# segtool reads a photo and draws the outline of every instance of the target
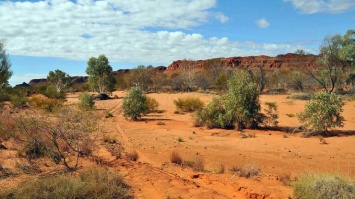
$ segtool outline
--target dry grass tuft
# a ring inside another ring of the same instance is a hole
[[[78,176],[74,175],[58,175],[42,177],[35,177],[27,181],[22,182],[16,187],[9,189],[0,191],[0,198],[9,198],[13,199],[28,198],[32,198],[36,199],[43,198],[51,198],[55,199],[64,198],[84,198],[89,199],[100,198],[105,199],[118,198],[125,199],[132,198],[128,192],[128,186],[123,182],[122,178],[118,175],[105,169],[97,167],[99,168],[91,168],[90,170],[80,173]]]
[[[225,172],[225,166],[223,164],[219,163],[218,163],[214,165],[213,168],[213,172],[217,174],[221,174]]]
[[[250,163],[249,164],[245,164],[241,166],[233,166],[230,170],[231,172],[240,177],[250,178],[251,177],[259,175],[260,169],[257,165]]]
[[[182,165],[183,161],[183,160],[178,152],[174,151],[171,153],[170,159],[171,163],[177,164],[178,165]]]

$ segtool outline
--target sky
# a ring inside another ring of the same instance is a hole
[[[0,0],[0,42],[4,43],[12,65],[13,75],[8,82],[13,86],[37,78],[46,78],[49,72],[58,69],[67,73],[72,76],[79,75],[86,75],[85,71],[89,58],[104,54],[109,60],[113,70],[133,68],[139,65],[167,66],[175,60],[188,59],[195,60],[222,57],[262,55],[274,56],[294,52],[298,49],[303,49],[308,53],[319,54],[319,47],[326,36],[337,34],[344,35],[348,29],[355,29],[355,0]]]

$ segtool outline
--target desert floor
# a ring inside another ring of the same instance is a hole
[[[292,130],[300,125],[296,117],[290,117],[290,113],[295,115],[303,110],[306,101],[287,99],[287,95],[261,95],[260,99],[263,110],[265,107],[263,102],[276,102],[278,106],[280,130],[245,130],[241,133],[235,130],[209,129],[202,127],[194,127],[193,113],[175,114],[176,109],[173,101],[180,97],[197,96],[207,103],[217,96],[212,94],[194,93],[156,93],[147,95],[156,99],[160,104],[159,108],[160,112],[148,114],[139,121],[126,120],[123,116],[121,106],[125,92],[114,92],[120,98],[96,102],[97,112],[112,112],[114,117],[110,118],[103,118],[101,124],[105,136],[115,137],[124,148],[126,152],[135,151],[140,155],[137,162],[129,161],[123,158],[118,158],[114,151],[115,146],[104,146],[103,141],[96,150],[96,154],[110,167],[122,173],[126,182],[130,185],[135,198],[287,198],[292,196],[292,188],[284,183],[284,179],[293,179],[305,172],[321,172],[340,173],[355,179],[355,101],[346,101],[343,114],[346,121],[344,128],[338,129],[340,133],[336,136],[328,137],[321,141],[319,137],[302,138],[299,133],[284,133]],[[170,156],[173,151],[178,152],[184,160],[204,160],[205,172],[199,172],[170,163]],[[228,170],[234,166],[240,166],[252,163],[260,168],[260,174],[256,177],[248,178],[240,178]],[[69,94],[67,103],[77,103],[79,94]],[[220,165],[225,165],[225,173],[216,175],[215,170]],[[3,157],[9,156],[3,149],[1,152]],[[247,135],[252,135],[251,138],[242,138],[242,134]],[[6,183],[0,181],[0,187]],[[179,136],[184,142],[178,141]],[[10,160],[6,163],[11,164]]]

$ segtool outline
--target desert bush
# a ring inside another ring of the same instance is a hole
[[[229,126],[225,125],[229,123],[228,122],[222,120],[225,118],[221,117],[225,114],[226,110],[225,109],[223,100],[218,98],[214,98],[207,106],[207,107],[201,110],[196,112],[195,117],[197,121],[195,122],[200,124],[198,125],[201,126],[206,125],[208,129],[209,128],[229,128]],[[233,124],[228,124],[231,125]]]
[[[125,118],[130,118],[133,120],[137,120],[144,114],[148,112],[148,108],[146,105],[147,97],[144,95],[139,87],[132,87],[129,92],[127,96],[123,98],[123,104],[122,106]]]
[[[47,85],[45,92],[43,93],[46,97],[56,99],[64,99],[66,94],[64,91],[62,91],[58,92],[56,87],[52,85],[48,86]]]
[[[193,169],[200,172],[204,171],[204,159],[202,157],[198,156],[195,160],[194,162]]]
[[[333,198],[340,199],[350,199],[355,198],[355,181],[340,175],[336,175],[315,173],[308,173],[299,177],[297,181],[295,181],[293,185],[294,189],[294,195],[296,198],[313,199]]]
[[[93,145],[97,135],[92,135],[93,132],[97,132],[98,128],[97,118],[92,114],[87,114],[71,108],[63,108],[56,113],[49,116],[45,114],[41,115],[37,113],[28,114],[14,115],[12,120],[14,121],[15,126],[4,127],[6,132],[19,141],[25,146],[23,154],[29,159],[45,156],[49,156],[56,164],[62,162],[68,170],[76,170],[78,166],[78,162],[79,158],[86,155],[90,155]]]
[[[298,114],[298,118],[305,126],[311,130],[313,135],[326,134],[329,128],[338,127],[343,127],[343,123],[344,119],[341,115],[343,105],[344,105],[341,98],[335,94],[331,93],[331,94],[324,92],[318,92],[312,96],[311,100],[306,104],[304,111]]]
[[[265,125],[269,127],[273,126],[277,126],[278,122],[277,120],[279,117],[277,109],[278,109],[276,102],[265,102],[265,105],[268,107],[264,109],[265,113],[265,116],[264,121]]]
[[[113,113],[110,112],[106,112],[105,117],[105,118],[109,118],[113,117]]]
[[[291,117],[295,117],[296,115],[292,113],[288,114],[286,114],[286,116]]]
[[[118,142],[117,141],[116,137],[115,137],[111,135],[106,135],[108,134],[104,135],[103,140],[105,142],[110,144],[114,144]]]
[[[162,121],[158,121],[157,124],[158,125],[164,125],[166,124]]]
[[[30,161],[37,158],[44,157],[47,155],[47,151],[45,145],[45,143],[34,140],[33,142],[28,142],[24,143],[22,149],[18,151],[19,156],[21,157],[25,157]]]
[[[155,112],[157,111],[159,106],[159,102],[155,99],[151,97],[148,97],[147,95],[145,105],[147,108],[149,112]]]
[[[246,128],[256,128],[258,124],[262,122],[262,114],[258,112],[260,111],[259,96],[259,92],[256,85],[252,80],[249,73],[245,71],[241,70],[235,73],[228,81],[228,93],[224,96],[218,99],[214,99],[207,107],[198,112],[195,117],[201,124],[205,124],[210,127],[214,127],[227,128],[235,127],[239,130]]]
[[[174,103],[177,109],[177,110],[187,112],[191,112],[195,111],[200,110],[204,107],[204,103],[200,98],[196,97],[188,96],[190,97],[183,98],[179,98],[176,100],[174,100]]]
[[[182,137],[178,137],[177,141],[180,142],[184,142],[183,138]]]
[[[136,150],[132,150],[130,151],[126,154],[128,159],[132,161],[137,161],[139,159],[139,155],[137,151]]]
[[[36,177],[21,183],[15,187],[10,189],[0,191],[0,198],[16,199],[25,198],[37,199],[48,198],[56,199],[67,198],[81,198],[94,199],[98,198],[107,199],[117,198],[124,199],[133,198],[129,195],[128,186],[123,182],[122,177],[108,170],[101,168],[92,168],[81,173],[77,176],[73,175],[56,175],[48,177]]]
[[[19,108],[24,106],[25,104],[26,106],[26,94],[23,92],[19,92],[15,94],[13,94],[10,96],[10,100],[14,107]]]
[[[221,174],[225,172],[225,166],[224,165],[220,163],[216,163],[213,167],[213,169],[214,173],[219,174]]]
[[[36,107],[46,110],[50,112],[52,112],[58,109],[63,106],[64,103],[63,100],[58,99],[54,99],[48,98],[44,96],[40,95],[34,95],[36,96],[32,96],[29,100],[29,104]]]
[[[94,98],[93,96],[86,92],[82,93],[81,93],[79,97],[79,103],[78,105],[80,109],[85,110],[93,110],[95,108],[94,104],[95,106]]]
[[[170,162],[178,165],[182,165],[183,161],[183,160],[178,152],[174,151],[173,151],[170,156]]]
[[[248,163],[250,164],[245,164],[241,166],[233,166],[230,170],[231,172],[240,177],[251,178],[249,177],[257,176],[259,174],[260,170],[258,166],[254,164]]]
[[[308,93],[293,93],[289,95],[288,98],[290,99],[305,100],[309,100],[311,97],[312,96]]]

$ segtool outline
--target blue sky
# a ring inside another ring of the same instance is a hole
[[[85,75],[86,63],[90,57],[105,54],[109,59],[114,70],[131,68],[141,64],[154,66],[163,65],[168,66],[173,60],[186,59],[198,60],[219,57],[262,55],[272,56],[292,52],[303,48],[306,52],[317,54],[319,46],[326,35],[343,34],[349,29],[355,29],[355,0],[200,0],[47,0],[0,0],[0,41],[4,42],[12,64],[11,68],[14,73],[9,84],[14,85],[29,81],[34,78],[45,78],[50,70],[59,69],[71,75]]]

